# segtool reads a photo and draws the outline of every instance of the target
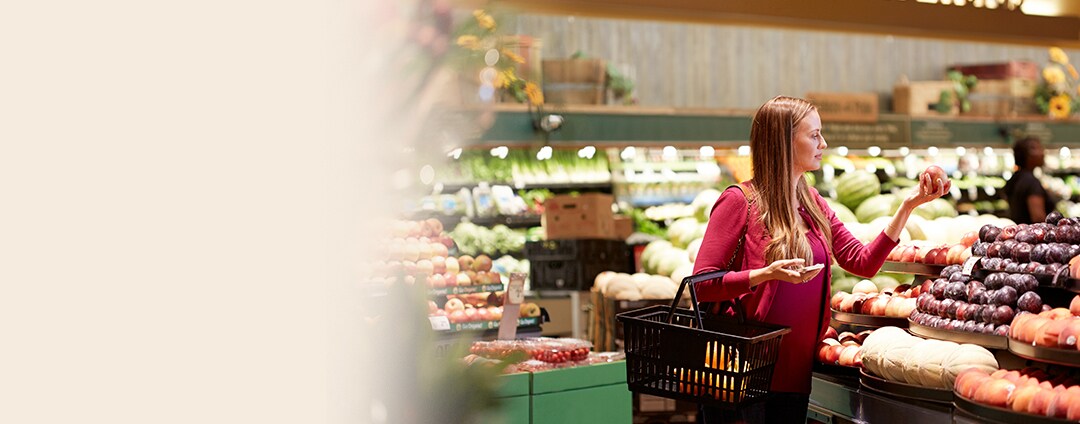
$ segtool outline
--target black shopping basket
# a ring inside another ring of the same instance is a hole
[[[671,306],[654,306],[620,314],[616,317],[624,327],[627,380],[630,391],[731,409],[763,399],[768,395],[774,367],[778,357],[782,336],[790,331],[789,327],[747,320],[740,302],[735,301],[736,317],[720,316],[702,313],[698,304],[694,284],[722,277],[727,271],[717,271],[684,278]],[[689,287],[692,309],[676,307],[686,287]]]

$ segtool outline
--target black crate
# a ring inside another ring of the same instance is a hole
[[[592,287],[595,277],[602,271],[633,272],[633,260],[630,247],[622,241],[595,239],[579,239],[575,240],[552,240],[536,242],[527,242],[525,246],[525,256],[530,262],[530,279],[533,290],[587,290]]]

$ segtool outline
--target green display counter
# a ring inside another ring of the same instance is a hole
[[[632,398],[627,386],[625,361],[553,370],[535,373],[521,373],[500,376],[499,396],[500,406],[485,417],[481,422],[507,424],[561,424],[584,423],[631,423],[633,419]]]

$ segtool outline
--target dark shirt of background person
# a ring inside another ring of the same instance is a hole
[[[1015,162],[1019,168],[1012,176],[1006,184],[1004,190],[1009,204],[1010,218],[1017,223],[1029,223],[1043,222],[1048,214],[1055,209],[1056,200],[1047,192],[1033,172],[1037,168],[1044,164],[1044,150],[1039,139],[1034,137],[1029,137],[1018,140],[1013,147]]]

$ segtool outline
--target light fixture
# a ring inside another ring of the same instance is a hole
[[[932,157],[936,157],[938,154],[938,148],[934,146],[932,146],[927,149],[927,154]]]
[[[845,146],[841,146],[837,148],[837,154],[841,156],[847,156],[849,151],[847,147]]]
[[[672,161],[678,159],[678,152],[674,146],[665,146],[662,151],[662,158],[665,160]]]
[[[715,149],[711,146],[702,146],[699,150],[699,155],[703,158],[713,158],[715,155]]]
[[[957,156],[962,156],[966,155],[966,148],[962,146],[958,146],[955,150]]]
[[[636,148],[633,146],[629,146],[624,148],[620,155],[620,158],[625,161],[628,161],[632,159],[636,156]]]
[[[900,155],[903,156],[907,156],[910,154],[910,150],[908,147],[904,146],[905,147],[900,147],[899,152]]]
[[[868,154],[871,156],[876,157],[880,155],[881,153],[881,148],[877,146],[870,146],[868,149]]]
[[[752,153],[751,152],[750,146],[746,145],[743,145],[738,147],[737,151],[737,155],[740,156],[748,156]]]

